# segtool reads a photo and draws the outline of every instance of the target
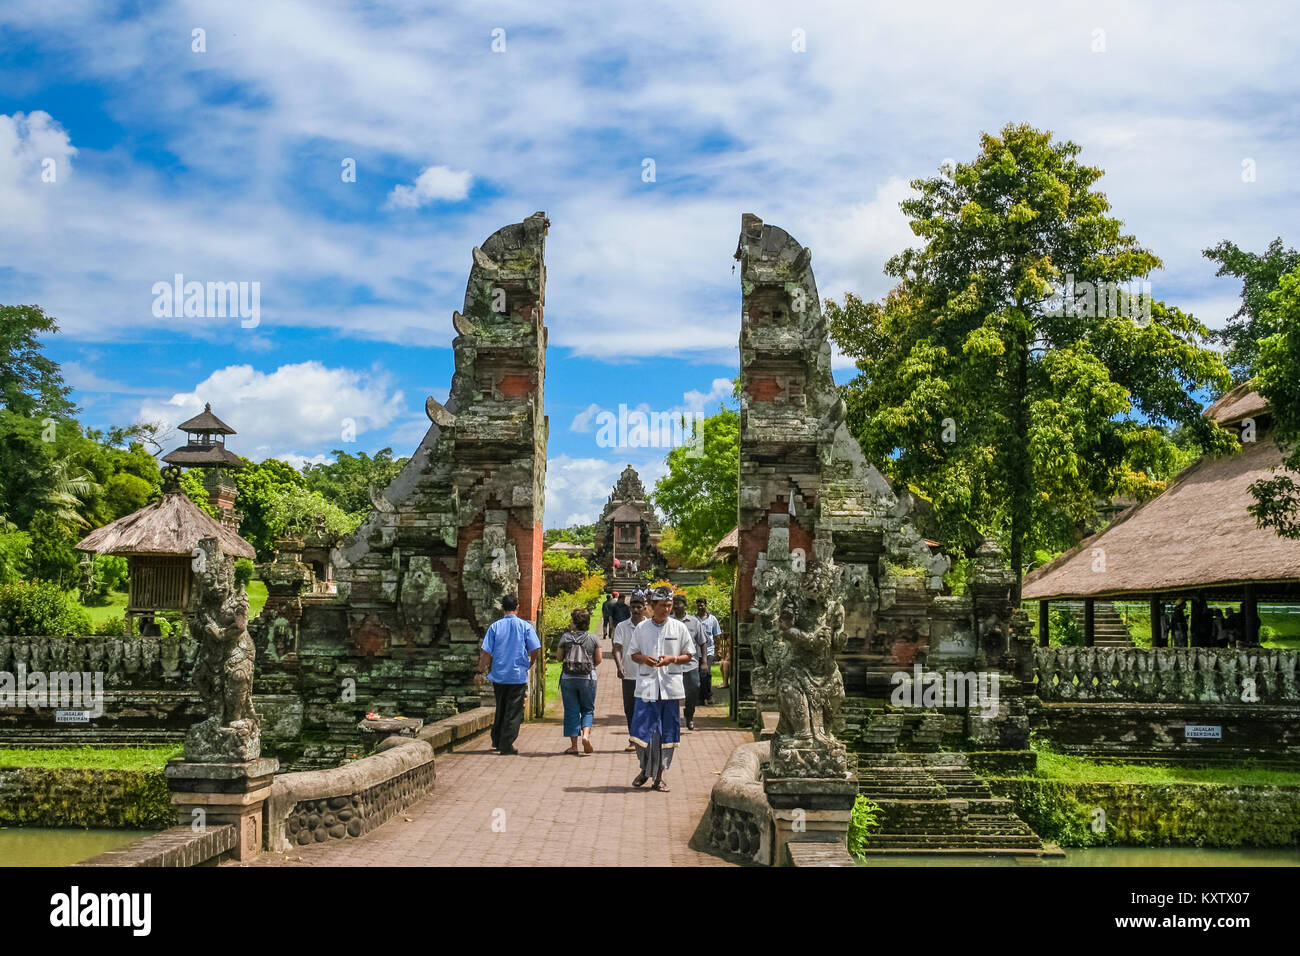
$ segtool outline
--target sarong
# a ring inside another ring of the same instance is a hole
[[[681,738],[680,723],[680,700],[662,700],[654,701],[637,698],[633,714],[630,736],[637,749],[638,759],[642,773],[651,780],[658,780],[670,766],[675,749]]]

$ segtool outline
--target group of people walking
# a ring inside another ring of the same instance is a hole
[[[622,686],[629,741],[625,751],[636,751],[640,771],[630,783],[637,788],[651,782],[653,790],[669,791],[663,777],[681,740],[683,717],[687,731],[694,731],[696,705],[712,703],[711,667],[720,625],[703,598],[697,600],[695,616],[686,614],[687,599],[666,587],[632,593],[631,601],[615,592],[603,610],[604,632],[612,641],[616,670]],[[492,748],[501,754],[513,754],[523,715],[523,702],[528,672],[540,657],[541,642],[531,624],[518,618],[516,597],[509,595],[502,601],[503,617],[489,627],[481,644],[477,680],[485,677],[493,682],[497,706],[492,733]],[[572,611],[570,630],[560,637],[555,653],[562,670],[559,683],[564,709],[563,735],[569,739],[568,753],[581,757],[591,754],[598,667],[604,658],[598,637],[589,631],[590,614],[584,607]]]

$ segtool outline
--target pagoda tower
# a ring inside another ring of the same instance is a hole
[[[203,468],[204,484],[210,500],[218,509],[222,523],[237,529],[240,518],[233,508],[238,489],[228,471],[245,467],[245,461],[225,447],[225,436],[237,433],[212,413],[209,402],[203,412],[178,426],[187,436],[187,444],[163,456],[162,460],[171,465]]]

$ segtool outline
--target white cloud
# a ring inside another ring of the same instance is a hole
[[[547,461],[545,527],[550,528],[592,523],[597,520],[608,497],[624,468],[629,463],[634,467],[648,493],[667,470],[661,458],[651,458],[632,463],[624,459],[575,458],[562,454]]]
[[[593,421],[596,416],[601,410],[601,406],[593,402],[585,409],[574,416],[569,428],[570,432],[589,433],[593,430]]]
[[[66,335],[88,341],[147,334],[248,335],[157,321],[148,314],[150,285],[179,271],[200,279],[261,279],[265,332],[281,325],[331,329],[350,338],[445,346],[469,265],[469,246],[541,207],[549,213],[547,315],[553,347],[618,361],[665,342],[685,361],[734,361],[740,320],[738,278],[730,271],[741,211],[753,211],[812,247],[822,298],[880,295],[893,282],[879,272],[886,258],[914,240],[896,207],[908,179],[933,173],[943,158],[971,159],[981,132],[1024,120],[1080,143],[1084,162],[1108,170],[1101,186],[1130,231],[1166,260],[1156,295],[1174,303],[1228,297],[1238,290],[1199,251],[1227,237],[1256,250],[1296,222],[1300,199],[1289,171],[1300,140],[1290,112],[1300,86],[1293,63],[1300,25],[1286,4],[1260,2],[1248,16],[1230,16],[1208,1],[1179,3],[1178,14],[1111,0],[1029,8],[1010,20],[991,2],[812,7],[799,13],[808,52],[791,52],[789,12],[774,2],[672,3],[656,18],[635,7],[604,10],[597,25],[537,5],[507,4],[510,52],[493,56],[483,24],[455,8],[222,1],[118,21],[111,6],[14,0],[5,14],[39,53],[34,65],[4,74],[19,98],[68,78],[112,92],[103,105],[113,123],[154,137],[175,167],[159,174],[129,149],[86,150],[67,189],[30,189],[31,160],[39,153],[75,152],[52,118],[33,135],[36,112],[0,132],[0,231],[7,294],[57,313]],[[386,198],[364,184],[393,181],[432,158],[441,162],[386,197],[393,206],[416,208],[437,197],[466,198],[471,181],[493,186],[445,215],[364,217]],[[286,186],[286,169],[310,183],[328,164],[331,189],[304,197]],[[311,299],[304,290],[362,288],[364,305]],[[194,22],[207,24],[210,50],[200,59],[183,42]],[[338,159],[358,158],[359,183],[338,184]],[[642,156],[656,157],[658,182],[640,181]],[[1258,181],[1242,183],[1240,162],[1249,156],[1258,163]],[[1091,53],[1092,29],[1106,28],[1107,51]],[[231,102],[212,103],[213,83],[232,92]]]
[[[68,133],[44,111],[37,110],[27,114],[17,112],[10,116],[0,114],[0,223],[26,223],[26,228],[36,228],[30,217],[39,213],[44,196],[58,188],[72,173],[71,157],[77,155],[78,150],[72,146]]]
[[[155,386],[145,386],[106,379],[76,360],[62,363],[61,369],[65,382],[78,392],[145,395],[158,393],[159,389]]]
[[[697,390],[688,390],[683,397],[685,410],[710,414],[716,413],[718,404],[726,402],[732,404],[734,388],[731,379],[723,378],[715,378],[711,384],[711,390],[707,393],[703,393]]]
[[[390,194],[387,204],[387,208],[416,209],[436,200],[462,200],[467,196],[472,177],[468,171],[454,171],[445,166],[431,166],[423,169],[412,186],[396,185]]]
[[[162,420],[173,427],[203,410],[205,403],[238,433],[227,441],[229,449],[257,461],[273,456],[290,460],[302,457],[299,450],[317,447],[344,447],[349,431],[358,436],[386,426],[405,410],[401,391],[392,391],[388,374],[377,368],[366,371],[343,368],[328,368],[316,361],[281,366],[268,374],[247,365],[233,365],[215,371],[190,392],[176,394],[166,401],[146,401],[140,408],[139,419],[150,421]]]

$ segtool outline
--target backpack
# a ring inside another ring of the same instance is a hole
[[[591,674],[594,668],[593,658],[587,648],[587,634],[568,633],[562,640],[564,651],[562,666],[562,674],[572,676],[585,677]]]

